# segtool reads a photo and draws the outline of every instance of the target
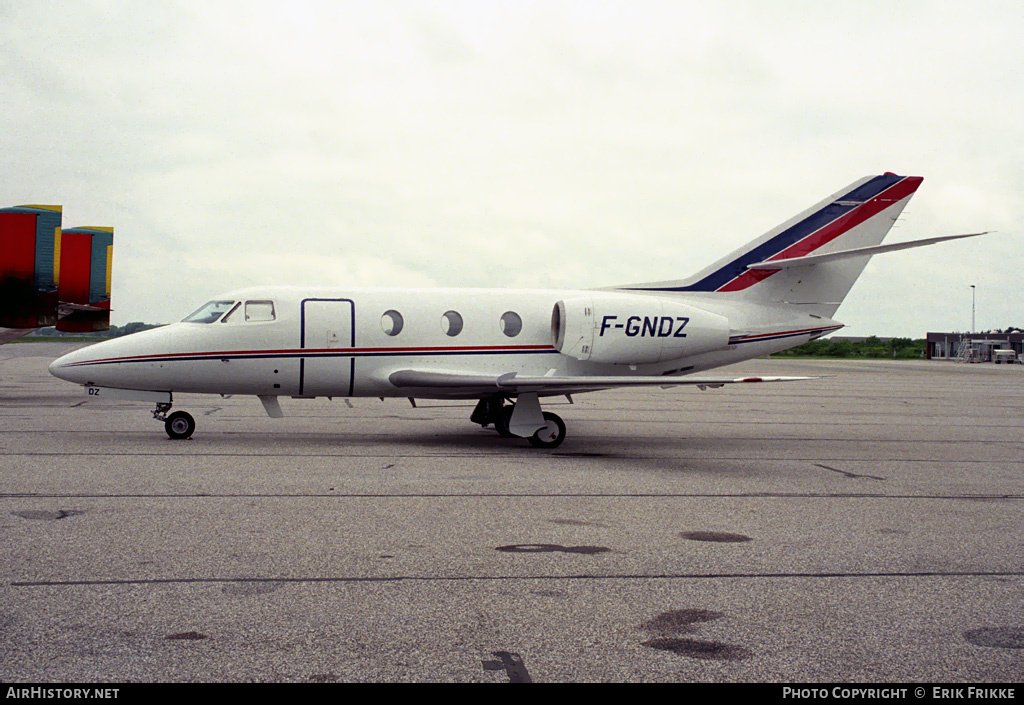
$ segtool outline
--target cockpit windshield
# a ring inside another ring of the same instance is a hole
[[[226,312],[231,309],[235,302],[228,300],[215,300],[207,303],[199,309],[185,318],[183,322],[202,323],[212,323],[216,321]]]

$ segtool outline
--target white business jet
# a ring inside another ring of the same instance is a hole
[[[171,411],[174,392],[258,396],[271,418],[283,416],[277,397],[393,397],[479,400],[470,419],[507,437],[522,437],[538,448],[557,448],[567,434],[559,416],[541,410],[540,398],[636,385],[720,387],[727,384],[784,381],[807,378],[706,376],[693,374],[801,345],[843,327],[831,318],[872,255],[980,234],[946,236],[887,246],[879,245],[923,179],[887,174],[862,178],[688,279],[583,290],[250,288],[223,294],[176,324],[88,346],[57,359],[49,369],[56,376],[85,386],[89,396],[156,402],[155,416],[173,439],[189,438],[195,430],[195,419],[185,411]]]

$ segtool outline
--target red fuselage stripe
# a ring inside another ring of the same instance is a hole
[[[191,358],[249,357],[284,356],[297,357],[330,354],[339,356],[373,354],[439,354],[465,352],[504,352],[513,353],[537,351],[555,351],[551,345],[527,345],[514,347],[504,346],[413,347],[399,348],[384,347],[374,348],[297,348],[293,349],[205,351],[139,355],[88,360],[72,363],[76,365],[167,360]]]

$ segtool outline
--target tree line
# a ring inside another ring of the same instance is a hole
[[[881,339],[875,335],[860,341],[841,339],[822,339],[809,342],[782,352],[772,354],[773,357],[814,357],[912,359],[919,359],[925,357],[926,339],[896,338]]]
[[[91,339],[96,338],[114,338],[162,326],[167,324],[151,324],[140,322],[129,322],[123,326],[111,325],[109,330],[84,333],[71,333],[58,331],[55,327],[45,327],[27,335],[26,338],[36,337],[41,338],[69,338],[74,339],[87,338]]]

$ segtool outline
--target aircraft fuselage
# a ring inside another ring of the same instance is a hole
[[[394,386],[389,379],[393,372],[411,367],[484,375],[514,372],[524,376],[649,376],[697,372],[786,349],[837,329],[840,324],[804,313],[743,302],[724,302],[694,297],[641,295],[592,290],[386,289],[325,289],[251,288],[215,297],[224,305],[208,314],[216,320],[189,320],[90,346],[60,358],[50,368],[56,376],[89,386],[135,390],[304,397],[327,396],[412,396],[407,388]],[[625,355],[618,364],[585,360],[556,350],[553,312],[557,302],[594,300],[615,302],[616,309],[596,308],[587,324],[595,345],[644,346],[674,343],[683,354],[657,362],[630,362],[645,357]],[[687,355],[685,346],[703,336],[702,317],[729,325],[718,348]],[[448,389],[418,389],[414,395],[423,398],[478,397],[477,393]],[[664,313],[664,302],[693,308]]]

